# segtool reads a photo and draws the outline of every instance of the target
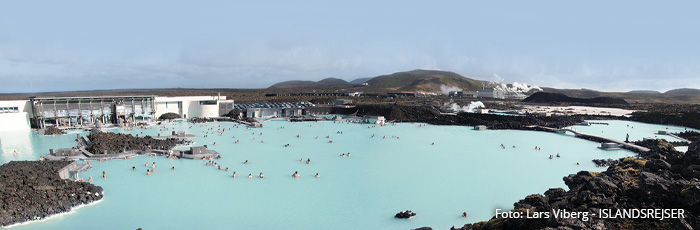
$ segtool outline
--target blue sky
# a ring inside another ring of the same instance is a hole
[[[206,88],[262,88],[284,80],[316,80],[332,77],[348,80],[416,69],[430,69],[452,71],[474,79],[527,83],[545,87],[584,88],[607,91],[625,91],[639,89],[666,90],[685,87],[700,88],[700,3],[696,1],[386,1],[222,1],[28,1],[0,2],[0,82],[0,93],[132,88],[158,88],[181,87]]]

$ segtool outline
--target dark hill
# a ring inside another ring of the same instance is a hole
[[[376,77],[368,81],[370,87],[388,89],[386,90],[406,91],[441,92],[440,87],[442,85],[458,87],[464,90],[469,90],[474,91],[480,89],[485,82],[467,78],[453,72],[430,70],[412,70],[414,71],[400,72]]]
[[[700,89],[686,88],[678,88],[680,89],[676,89],[670,90],[665,92],[665,94],[693,94],[700,95]]]
[[[346,85],[349,84],[347,81],[341,79],[335,78],[327,78],[319,81],[316,83],[327,86]]]
[[[562,103],[560,102],[569,103],[574,103],[597,104],[628,104],[625,100],[617,98],[607,97],[584,98],[580,98],[570,97],[560,93],[537,92],[527,98],[523,100],[523,102],[544,103]]]
[[[311,88],[315,87],[334,86],[351,85],[346,81],[341,79],[333,78],[327,78],[317,82],[311,81],[305,81],[297,80],[281,82],[273,85],[269,87],[269,89],[290,88]]]

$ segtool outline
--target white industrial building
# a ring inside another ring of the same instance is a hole
[[[482,90],[478,90],[476,96],[480,98],[488,98],[505,99],[505,94],[503,90],[495,89],[484,89]]]

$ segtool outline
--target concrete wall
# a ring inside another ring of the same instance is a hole
[[[493,89],[495,90],[481,90],[477,91],[477,97],[484,98],[491,98],[504,99],[505,97],[504,92],[500,90],[497,90]]]
[[[12,111],[0,113],[0,131],[22,130],[26,130],[30,129],[30,117],[33,117],[31,102],[27,100],[16,100],[14,101],[0,101],[0,108],[12,108],[17,107],[17,111],[12,110]]]
[[[74,179],[72,178],[71,178],[70,171],[78,167],[76,162],[75,161],[64,167],[58,171],[59,177],[62,179]]]
[[[219,111],[218,100],[226,100],[225,96],[218,97],[216,96],[188,96],[184,97],[155,97],[156,105],[156,118],[163,114],[169,112],[177,113],[184,118],[201,117],[220,117]],[[200,101],[213,101],[217,101],[216,105],[200,105]],[[175,104],[179,103],[180,107],[176,109],[171,107],[171,103]],[[165,102],[168,102],[168,108],[165,108]]]
[[[281,117],[282,115],[282,108],[248,108],[247,111],[246,116],[249,117],[259,118],[264,119],[274,117]]]
[[[200,105],[198,101],[194,101],[196,102],[191,102],[189,107],[190,111],[190,115],[193,117],[219,117],[219,107],[218,103],[216,104],[204,104]]]

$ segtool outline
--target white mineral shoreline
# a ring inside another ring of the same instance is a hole
[[[67,212],[60,213],[48,216],[48,217],[36,220],[32,220],[19,223],[12,224],[7,226],[1,227],[0,228],[11,228],[17,226],[29,224],[33,223],[42,222],[58,217],[74,213],[75,212],[80,208],[90,206],[99,203],[104,200],[104,192],[100,195],[103,196],[103,198],[99,200],[87,204],[83,204],[73,207]]]

